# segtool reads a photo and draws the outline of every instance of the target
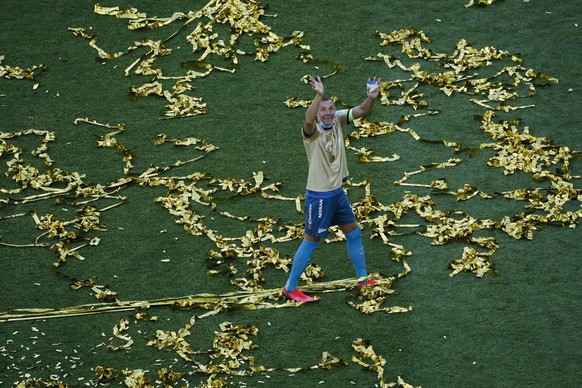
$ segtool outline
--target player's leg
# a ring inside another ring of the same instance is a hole
[[[365,253],[361,236],[361,229],[357,222],[350,203],[344,193],[344,195],[339,205],[337,219],[340,227],[346,238],[346,243],[348,254],[351,260],[358,278],[368,277],[366,266]],[[374,280],[368,281],[364,280],[358,284],[359,287],[368,284],[375,284]]]
[[[341,225],[340,228],[345,235],[348,254],[351,260],[358,278],[366,277],[369,274],[367,274],[364,249],[361,237],[361,230],[359,226],[355,221],[353,223]]]
[[[296,301],[313,301],[313,298],[302,293],[297,287],[297,283],[301,275],[308,266],[312,256],[319,245],[321,237],[325,237],[327,234],[332,215],[327,212],[329,205],[328,200],[307,196],[305,200],[306,210],[306,218],[304,238],[294,257],[292,266],[289,277],[282,292],[289,298]]]
[[[292,266],[289,277],[286,283],[285,288],[286,291],[291,293],[296,289],[298,280],[308,265],[313,254],[319,245],[319,238],[315,242],[313,237],[306,234],[294,256]]]

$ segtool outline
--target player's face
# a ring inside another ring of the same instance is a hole
[[[336,110],[334,102],[331,100],[327,100],[321,102],[319,106],[318,117],[320,121],[327,125],[332,125]]]

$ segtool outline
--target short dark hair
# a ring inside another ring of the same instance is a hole
[[[322,102],[326,101],[331,100],[333,101],[330,96],[324,95],[323,97],[322,95],[321,102]]]

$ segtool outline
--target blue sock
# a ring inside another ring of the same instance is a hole
[[[292,265],[291,272],[286,284],[285,288],[288,292],[292,292],[296,289],[297,283],[301,275],[305,270],[309,263],[312,256],[319,244],[319,241],[315,242],[308,241],[304,239],[302,243],[295,254]]]
[[[365,260],[364,249],[362,243],[361,234],[361,230],[359,225],[355,230],[349,233],[345,234],[348,254],[353,264],[358,278],[365,277],[367,276],[366,265]]]

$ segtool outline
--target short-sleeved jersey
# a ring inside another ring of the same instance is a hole
[[[350,109],[336,111],[333,123],[331,129],[324,129],[318,121],[316,121],[315,131],[308,137],[302,129],[304,146],[307,154],[309,169],[307,183],[307,190],[315,192],[329,192],[337,189],[342,186],[342,181],[349,176],[347,164],[344,139],[342,127],[349,123]]]

